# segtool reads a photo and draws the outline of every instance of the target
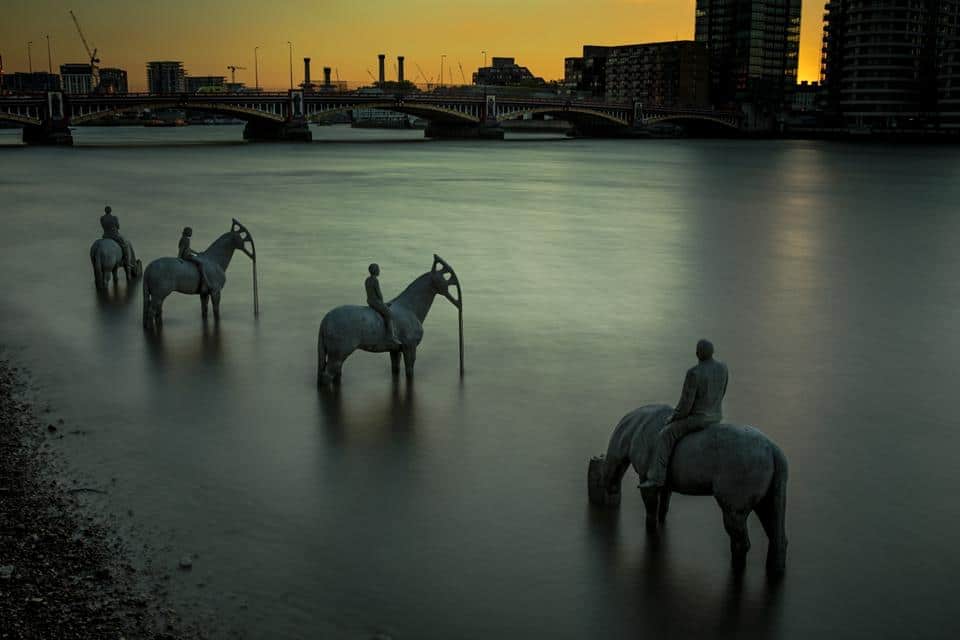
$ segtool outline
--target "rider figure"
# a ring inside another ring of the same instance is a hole
[[[179,242],[179,248],[178,257],[183,260],[193,263],[197,266],[200,276],[200,292],[205,289],[210,290],[205,278],[203,265],[196,252],[192,251],[190,247],[190,239],[192,236],[192,227],[184,227],[182,236]]]
[[[680,400],[673,414],[659,434],[652,460],[647,473],[647,479],[638,486],[642,488],[656,488],[663,487],[666,481],[667,468],[670,457],[677,442],[685,435],[701,430],[722,421],[722,402],[727,388],[728,372],[725,364],[713,358],[714,348],[711,342],[701,339],[696,346],[696,353],[699,363],[687,371]]]
[[[375,263],[369,265],[368,269],[370,276],[366,279],[365,284],[367,299],[367,304],[377,312],[384,319],[387,338],[393,345],[400,345],[401,343],[397,336],[396,328],[392,320],[391,310],[384,302],[380,288],[378,278],[380,271],[379,266]]]
[[[130,248],[126,241],[119,233],[119,221],[117,217],[112,214],[112,210],[110,206],[106,206],[104,215],[100,219],[100,223],[103,229],[103,238],[107,239],[111,239],[118,243],[122,250],[123,257],[121,265],[128,268],[132,266],[132,261],[130,255]]]

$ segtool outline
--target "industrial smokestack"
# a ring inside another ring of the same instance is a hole
[[[328,88],[331,86],[331,67],[323,67],[324,81],[324,86]]]
[[[308,56],[303,58],[304,64],[304,88],[309,88],[311,84],[310,64],[311,60]]]
[[[381,88],[385,86],[385,54],[378,54],[379,64],[379,84]]]
[[[404,56],[398,56],[397,60],[398,62],[398,82],[401,86],[404,82]]]

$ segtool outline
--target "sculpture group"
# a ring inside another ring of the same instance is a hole
[[[730,538],[733,566],[742,569],[750,546],[746,523],[749,514],[756,513],[768,538],[767,568],[774,573],[784,570],[787,544],[785,529],[787,459],[776,444],[756,428],[722,423],[722,402],[727,390],[728,374],[726,366],[714,358],[714,346],[703,339],[697,345],[698,364],[687,372],[678,406],[647,405],[623,416],[610,437],[606,454],[591,459],[588,470],[588,497],[597,507],[619,507],[623,477],[631,465],[641,480],[639,487],[646,510],[648,531],[655,534],[665,521],[672,493],[714,497],[722,512],[724,526]],[[447,299],[458,309],[460,321],[460,370],[463,375],[463,301],[459,278],[450,265],[434,253],[432,268],[412,281],[400,295],[387,302],[379,289],[379,265],[371,264],[365,285],[367,305],[344,305],[327,312],[319,326],[317,352],[317,386],[341,382],[343,362],[356,350],[390,354],[392,373],[398,376],[402,357],[407,378],[412,380],[418,347],[424,335],[423,325],[437,295]],[[234,218],[230,229],[199,254],[190,249],[192,230],[185,227],[177,257],[156,258],[144,271],[129,242],[119,234],[119,222],[108,206],[102,219],[103,237],[92,244],[90,254],[97,289],[103,291],[109,278],[123,268],[128,283],[143,275],[143,327],[156,331],[163,325],[162,304],[172,292],[201,296],[201,314],[206,319],[211,299],[215,319],[219,319],[221,294],[232,258],[237,249],[252,259],[254,279],[254,309],[258,311],[255,244],[249,231]]]

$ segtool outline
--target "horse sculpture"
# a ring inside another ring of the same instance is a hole
[[[219,237],[204,251],[196,255],[203,267],[206,286],[201,287],[200,271],[196,263],[170,257],[156,259],[149,264],[144,274],[143,287],[143,324],[146,329],[154,330],[162,327],[162,306],[164,299],[174,291],[192,295],[200,295],[202,315],[205,319],[208,314],[208,301],[212,299],[215,319],[219,319],[219,308],[221,291],[226,281],[226,271],[236,250],[243,251],[256,265],[256,252],[252,237],[246,228],[234,218],[230,231]],[[254,279],[256,291],[256,272],[254,268]]]
[[[116,285],[118,281],[118,271],[123,268],[128,286],[130,282],[143,274],[142,262],[136,258],[132,244],[128,242],[130,253],[130,265],[123,265],[123,249],[117,241],[110,238],[100,238],[93,242],[90,249],[90,257],[93,269],[96,287],[99,292],[105,290],[111,275]]]
[[[318,339],[318,385],[340,381],[343,361],[357,349],[372,352],[390,352],[392,373],[398,374],[402,354],[407,378],[413,378],[417,348],[423,337],[423,324],[437,294],[445,297],[462,312],[462,298],[459,281],[451,266],[435,254],[431,270],[415,279],[401,294],[388,303],[401,345],[393,344],[388,338],[382,317],[369,306],[349,305],[337,307],[326,314],[321,322]],[[449,291],[451,286],[457,286],[457,299]],[[461,315],[461,364],[462,360],[462,319]]]
[[[671,490],[687,495],[714,496],[722,511],[724,525],[730,537],[733,567],[742,570],[750,545],[746,522],[751,511],[756,513],[768,538],[767,569],[775,574],[785,568],[787,540],[785,530],[786,486],[788,474],[787,460],[778,446],[761,432],[751,427],[726,424],[717,424],[682,438],[674,449],[669,468],[666,486],[662,489],[641,489],[646,510],[648,531],[655,533],[667,516]],[[657,436],[674,409],[666,405],[648,405],[629,413],[619,422],[610,439],[606,455],[592,458],[588,473],[588,490],[591,503],[604,506],[619,506],[622,479],[630,464],[644,478],[652,459]]]

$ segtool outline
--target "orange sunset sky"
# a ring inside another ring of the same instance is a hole
[[[146,60],[182,60],[190,75],[230,75],[227,64],[248,67],[236,79],[254,85],[254,46],[259,46],[261,86],[284,89],[288,84],[288,40],[293,43],[294,83],[302,81],[302,57],[311,56],[314,80],[320,76],[323,65],[336,68],[342,79],[359,83],[369,81],[367,70],[377,74],[376,53],[388,54],[388,78],[394,77],[393,57],[406,55],[407,78],[420,82],[418,64],[426,76],[438,77],[443,53],[455,83],[460,81],[459,61],[467,79],[482,62],[482,49],[492,56],[511,56],[547,80],[563,77],[563,57],[579,55],[583,44],[622,44],[693,38],[695,0],[232,0],[162,0],[153,4],[139,0],[3,0],[0,15],[0,49],[6,73],[28,69],[27,42],[32,40],[33,70],[47,70],[46,34],[50,34],[54,71],[63,62],[86,62],[86,55],[67,10],[75,10],[89,43],[98,48],[102,65],[127,69],[131,91],[144,89]],[[803,6],[800,80],[817,80],[824,0],[806,1]]]

